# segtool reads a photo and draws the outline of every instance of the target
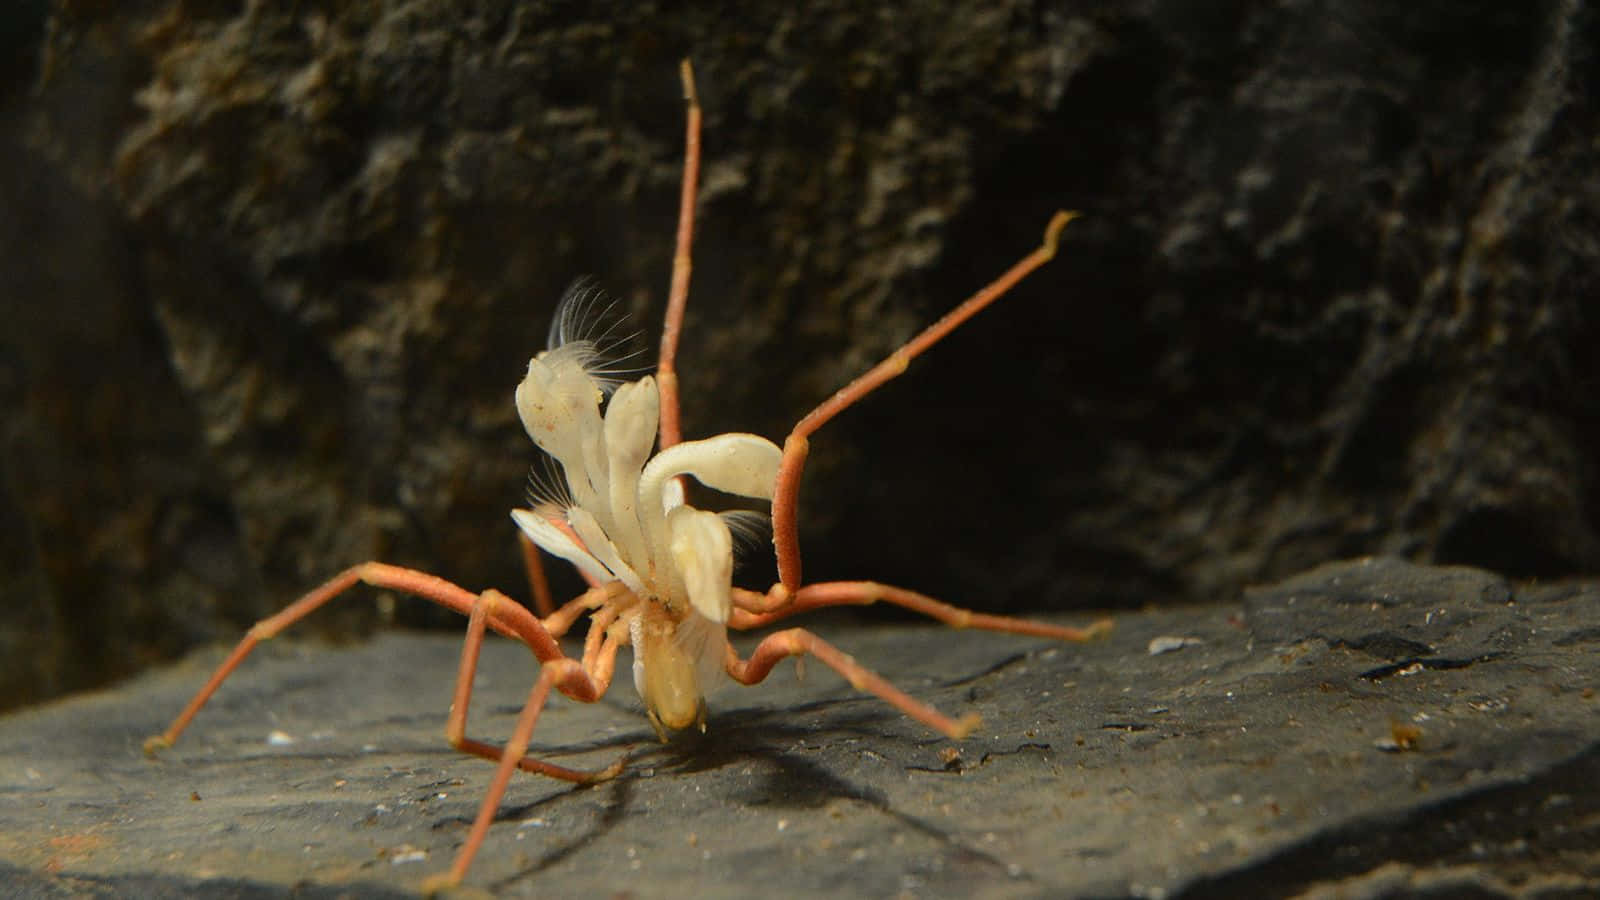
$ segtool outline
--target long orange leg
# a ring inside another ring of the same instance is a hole
[[[285,609],[253,626],[164,732],[145,741],[145,752],[150,753],[173,744],[204,705],[226,679],[261,641],[268,640],[358,583],[419,596],[470,617],[477,600],[477,595],[441,578],[422,572],[377,562],[368,562],[351,568],[303,596]],[[555,637],[525,608],[507,598],[497,605],[487,620],[487,627],[527,644],[542,662],[564,657]]]
[[[175,742],[193,718],[226,679],[260,642],[270,639],[355,585],[361,582],[382,589],[393,590],[428,599],[470,617],[478,596],[446,580],[423,572],[377,562],[367,562],[346,570],[273,616],[259,622],[251,628],[163,734],[148,739],[145,743],[145,752],[152,752]],[[566,629],[550,630],[522,606],[506,597],[488,619],[487,626],[528,646],[541,661],[559,658],[563,655],[556,640]]]
[[[537,614],[542,618],[549,618],[555,611],[555,605],[543,565],[540,549],[523,533],[518,531],[518,540],[526,575]]]
[[[800,421],[785,441],[772,504],[773,538],[781,584],[791,592],[798,590],[802,582],[797,520],[798,493],[811,435],[835,416],[881,385],[904,372],[911,361],[968,319],[1002,296],[1026,276],[1053,258],[1056,252],[1060,232],[1076,213],[1058,212],[1048,224],[1042,245],[1003,274],[892,353],[888,357],[835,393]]]
[[[449,872],[424,881],[423,892],[428,895],[458,885],[464,877],[487,833],[513,773],[522,763],[535,726],[553,688],[579,701],[596,702],[609,686],[609,668],[604,679],[594,677],[575,660],[562,658],[542,663],[541,669],[512,733],[503,750],[495,773],[466,840],[458,852]],[[617,645],[613,643],[612,658]]]
[[[876,695],[912,718],[953,739],[965,737],[979,725],[982,719],[974,712],[955,720],[902,691],[881,676],[859,664],[851,657],[805,629],[788,629],[769,636],[760,643],[747,660],[739,660],[730,644],[724,669],[741,684],[752,685],[764,680],[776,664],[791,656],[811,655],[845,677],[855,689]]]
[[[633,596],[621,582],[615,581],[595,586],[578,597],[562,606],[550,615],[540,620],[543,627],[552,635],[558,637],[565,635],[578,618],[588,611],[597,610],[609,603],[631,603],[626,599]]]
[[[685,156],[681,185],[680,205],[671,283],[656,372],[660,404],[659,449],[665,449],[679,443],[682,437],[675,359],[687,300],[692,265],[691,252],[700,157],[701,110],[699,105],[691,65],[687,59],[680,63],[680,75],[687,105],[686,119]]]
[[[498,762],[503,758],[501,747],[465,737],[465,729],[476,670],[487,625],[494,609],[500,604],[514,602],[499,592],[491,589],[481,594],[472,609],[458,669],[456,684],[446,729],[447,740],[455,749]],[[594,783],[615,777],[625,767],[625,757],[600,770],[589,771],[572,769],[524,756],[517,765],[525,771],[577,783]]]
[[[854,582],[825,582],[805,586],[791,594],[779,583],[767,594],[734,588],[735,609],[728,622],[729,626],[741,630],[761,627],[793,615],[820,608],[850,605],[865,606],[882,601],[913,611],[955,628],[967,628],[1079,642],[1101,637],[1113,628],[1112,619],[1101,619],[1084,628],[1079,628],[978,612],[950,605],[910,590],[868,581]]]

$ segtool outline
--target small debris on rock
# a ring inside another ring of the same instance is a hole
[[[390,855],[391,866],[426,861],[429,852],[407,845],[403,845],[394,849]]]
[[[1203,638],[1184,636],[1169,636],[1154,637],[1148,644],[1148,654],[1154,656],[1176,651],[1188,646],[1204,644]]]

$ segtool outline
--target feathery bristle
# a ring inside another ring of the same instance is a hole
[[[564,471],[558,461],[546,452],[539,451],[528,475],[527,498],[531,507],[537,512],[560,511],[564,517],[565,510],[575,505]]]
[[[643,355],[644,349],[638,342],[642,332],[628,327],[628,317],[618,309],[618,301],[607,294],[589,276],[577,280],[565,292],[552,319],[547,343],[550,350],[565,346],[577,351],[577,358],[584,370],[608,396],[619,384],[636,379],[649,371],[649,367],[628,364]]]
[[[719,513],[730,532],[733,542],[733,550],[736,561],[748,554],[762,551],[770,547],[772,527],[770,514],[754,510],[732,510]]]

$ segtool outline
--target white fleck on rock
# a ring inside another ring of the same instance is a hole
[[[1154,638],[1149,642],[1147,650],[1149,655],[1153,656],[1176,651],[1192,645],[1199,645],[1204,643],[1203,639],[1195,637],[1166,635]]]

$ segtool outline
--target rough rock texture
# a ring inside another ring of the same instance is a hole
[[[1083,647],[927,627],[825,628],[843,648],[947,712],[980,711],[986,724],[964,742],[943,741],[813,663],[803,683],[780,670],[767,685],[717,694],[708,732],[658,744],[625,685],[596,707],[558,701],[538,724],[536,750],[574,765],[599,766],[626,752],[633,764],[618,780],[583,789],[525,776],[514,779],[468,883],[503,896],[742,897],[777,884],[783,896],[1578,898],[1600,889],[1599,583],[1514,585],[1480,570],[1427,568],[1381,559],[1326,566],[1229,603],[1123,615],[1110,638]],[[459,642],[447,636],[389,633],[353,649],[276,643],[245,664],[177,744],[152,762],[138,748],[173,715],[221,654],[212,652],[105,693],[81,697],[0,719],[0,878],[9,897],[104,896],[402,896],[449,863],[479,805],[490,765],[449,751],[440,738]],[[535,669],[520,647],[496,640],[484,657],[468,733],[500,741],[509,730]]]
[[[0,138],[5,334],[0,340],[4,467],[0,474],[0,704],[89,685],[236,629],[349,563],[370,557],[423,566],[473,586],[518,583],[508,518],[533,455],[508,399],[563,287],[592,272],[653,335],[667,284],[681,136],[677,59],[693,55],[706,110],[706,169],[684,364],[688,432],[750,429],[776,438],[812,404],[1032,247],[1053,209],[1081,208],[1060,259],[889,388],[818,435],[802,511],[814,577],[878,577],[963,602],[1049,610],[1235,596],[1238,588],[1341,556],[1375,551],[1550,577],[1600,564],[1597,509],[1594,277],[1600,250],[1594,10],[1573,0],[1529,4],[1251,3],[778,4],[766,9],[666,14],[648,4],[573,5],[503,0],[57,3],[16,3],[0,32],[8,53]],[[372,615],[364,599],[318,619],[335,628]]]

